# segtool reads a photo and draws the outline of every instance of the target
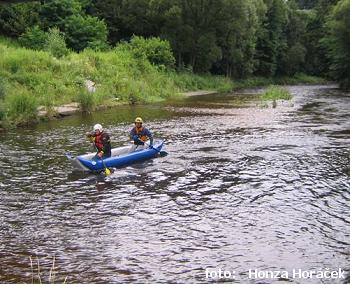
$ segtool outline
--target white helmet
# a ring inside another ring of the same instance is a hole
[[[98,131],[102,132],[103,128],[101,124],[95,124],[93,128],[95,130],[93,131],[100,130]]]

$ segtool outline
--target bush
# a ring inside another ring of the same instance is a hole
[[[0,1],[0,34],[14,38],[18,38],[22,34],[24,33],[27,28],[32,27],[39,22],[39,18],[38,14],[40,7],[40,1],[26,1],[30,3],[15,3],[20,1],[6,1],[3,3],[1,3],[5,1]],[[24,0],[20,2],[25,2]],[[11,4],[10,2],[15,2]],[[5,3],[8,2],[8,4]]]
[[[271,85],[273,86],[269,86],[267,90],[265,92],[261,97],[262,100],[290,100],[292,97],[288,90],[285,88],[279,86]]]
[[[21,45],[27,48],[38,50],[40,50],[44,49],[46,41],[47,41],[47,34],[37,26],[33,26],[35,27],[29,28],[27,29],[25,33],[20,36],[19,41]]]
[[[4,106],[4,102],[0,100],[0,122],[4,120],[5,120],[6,115],[6,111]]]
[[[6,87],[5,83],[6,84],[4,79],[0,77],[0,101],[3,100],[6,94]]]
[[[89,16],[73,15],[67,19],[65,29],[66,39],[69,47],[77,51],[81,51],[87,48],[97,51],[98,50],[104,50],[108,48],[107,39],[107,27],[104,21],[99,19],[95,17]]]
[[[137,58],[146,58],[153,64],[159,66],[165,66],[166,68],[173,69],[175,65],[175,59],[171,50],[170,43],[166,40],[161,40],[160,38],[156,37],[146,39],[142,37],[137,36],[133,36],[129,43],[126,43],[125,46],[131,50]]]
[[[94,94],[90,93],[87,91],[82,91],[79,93],[78,100],[78,101],[83,112],[89,112],[93,110],[95,105],[95,101]]]
[[[176,86],[181,90],[184,91],[207,90],[215,90],[219,92],[227,92],[231,91],[234,87],[233,81],[226,77],[222,76],[202,75],[198,75],[188,72],[180,72],[182,73],[174,72],[169,72],[169,77],[174,81]]]
[[[60,58],[68,54],[69,52],[66,45],[64,35],[60,32],[58,28],[49,29],[46,42],[45,44],[46,50],[48,50],[54,57],[59,58]]]
[[[64,31],[66,22],[69,17],[76,15],[82,15],[82,8],[81,4],[79,0],[51,0],[49,1],[42,1],[40,12],[40,16],[41,26],[46,28],[51,27],[58,27],[62,31]]]
[[[25,92],[23,92],[18,94],[7,97],[6,98],[7,103],[8,107],[8,114],[9,118],[17,124],[27,123],[28,122],[33,121],[36,119],[37,115],[37,109],[38,105],[36,99],[32,96]]]

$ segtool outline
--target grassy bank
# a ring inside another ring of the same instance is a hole
[[[284,100],[289,100],[293,97],[292,96],[288,90],[283,87],[272,85],[267,88],[267,90],[262,94],[261,98],[263,101],[267,101]]]
[[[182,74],[168,71],[150,64],[148,60],[141,58],[137,58],[128,50],[116,48],[107,52],[96,52],[89,50],[79,53],[72,53],[60,59],[53,57],[49,52],[31,50],[19,47],[15,42],[8,41],[2,38],[0,42],[0,53],[4,56],[0,56],[0,121],[4,124],[21,124],[37,120],[37,106],[44,106],[50,114],[54,106],[62,105],[72,102],[78,102],[85,110],[92,110],[96,107],[103,105],[127,103],[147,103],[165,100],[171,97],[178,96],[182,92],[193,89],[203,89],[228,90],[232,89],[230,80],[223,77],[209,76],[199,76],[188,73]],[[95,82],[96,92],[92,94],[88,93],[86,85],[87,80]]]
[[[137,57],[125,48],[116,48],[107,52],[96,52],[89,50],[79,53],[70,52],[67,56],[60,59],[55,58],[49,52],[31,50],[22,48],[14,41],[0,38],[0,98],[0,128],[5,126],[23,124],[37,120],[37,109],[40,105],[45,107],[49,116],[54,114],[53,107],[73,102],[79,102],[82,108],[89,111],[100,106],[119,104],[150,103],[165,100],[169,98],[179,96],[181,92],[200,90],[215,90],[219,92],[226,92],[241,88],[264,86],[272,84],[323,83],[320,79],[303,75],[298,77],[283,79],[252,78],[241,81],[233,81],[222,76],[198,75],[188,72],[181,72],[169,71],[153,65],[146,59]],[[86,81],[95,83],[96,91],[92,94],[87,92]]]
[[[323,78],[308,75],[301,73],[302,74],[297,74],[292,77],[277,77],[273,78],[257,77],[253,77],[238,81],[234,82],[233,90],[248,88],[263,87],[273,85],[284,85],[313,84],[326,84],[327,80]]]

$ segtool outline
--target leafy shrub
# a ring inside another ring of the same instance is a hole
[[[267,90],[265,92],[261,97],[262,100],[289,100],[293,97],[292,96],[287,89],[279,86],[271,85],[273,86],[269,86]]]
[[[27,48],[38,50],[44,49],[46,41],[47,41],[47,34],[42,30],[41,30],[39,26],[35,26],[27,29],[25,33],[20,36],[19,41],[21,45]]]
[[[80,92],[78,97],[78,101],[83,112],[89,112],[93,110],[95,105],[95,101],[94,94],[88,92],[84,90]]]
[[[146,39],[142,37],[138,36],[133,36],[129,43],[124,43],[125,47],[131,50],[137,58],[146,58],[153,64],[160,66],[164,66],[168,68],[173,69],[175,64],[175,59],[171,50],[170,43],[166,40],[162,40],[158,37],[154,37]]]
[[[104,50],[108,48],[107,39],[107,27],[104,21],[99,19],[95,17],[89,16],[73,15],[67,19],[65,29],[66,39],[69,47],[77,51],[81,51],[87,48],[95,50]]]
[[[62,31],[64,31],[66,23],[68,18],[75,15],[82,15],[82,8],[81,4],[79,0],[51,0],[49,1],[42,1],[40,12],[40,19],[42,27],[58,27]]]
[[[0,77],[0,102],[3,98],[4,99],[6,92],[6,88],[5,84],[6,84],[4,79]]]
[[[60,58],[68,54],[69,52],[66,45],[64,35],[60,32],[58,28],[51,28],[53,29],[49,29],[45,45],[47,51],[48,50],[55,58]]]
[[[20,1],[8,1],[9,3],[10,5],[3,4],[4,1],[0,1],[0,34],[8,36],[13,38],[17,38],[24,33],[27,28],[32,27],[39,22],[38,14],[40,7],[40,1],[28,1],[28,3],[15,3]],[[20,2],[25,2],[24,0]],[[15,2],[11,4],[10,2]]]
[[[36,99],[32,96],[25,92],[23,92],[18,94],[7,97],[6,98],[8,106],[8,114],[9,118],[15,122],[16,124],[20,124],[26,122],[32,121],[36,119],[37,115],[37,109],[38,105]]]
[[[6,112],[4,103],[1,99],[0,102],[0,122],[4,120],[6,116]],[[1,122],[0,124],[1,126]]]

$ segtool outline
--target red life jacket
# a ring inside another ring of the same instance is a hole
[[[136,134],[138,135],[140,140],[144,142],[147,141],[148,137],[146,135],[142,135],[144,128],[142,127],[139,128],[135,127]]]
[[[103,132],[100,132],[99,134],[95,136],[95,142],[94,140],[95,145],[98,150],[98,151],[102,151],[104,147],[104,146],[102,142],[102,138]]]

